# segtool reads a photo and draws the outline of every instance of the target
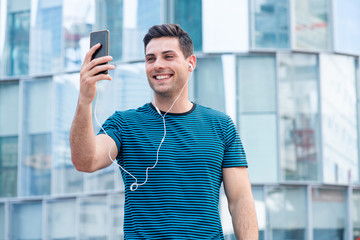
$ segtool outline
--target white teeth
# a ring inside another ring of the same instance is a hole
[[[160,80],[165,79],[170,77],[170,75],[159,75],[154,77],[158,80]]]

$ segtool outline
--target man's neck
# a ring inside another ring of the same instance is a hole
[[[153,104],[155,106],[160,110],[164,112],[165,112],[169,111],[171,113],[183,113],[187,112],[191,110],[193,106],[193,103],[190,102],[187,97],[185,98],[180,97],[175,103],[174,103],[175,99],[172,99],[172,100],[160,98],[159,97],[154,99]],[[173,102],[174,104],[172,107]]]

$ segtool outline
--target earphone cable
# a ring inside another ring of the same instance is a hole
[[[166,124],[165,117],[171,110],[181,95],[184,89],[188,83],[191,77],[191,71],[188,79],[182,88],[176,99],[173,102],[169,109],[162,115],[160,111],[157,107],[154,100],[155,109],[156,108],[163,121],[164,133],[163,137],[158,147],[156,156],[156,160],[153,166],[149,167],[146,168],[145,174],[146,176],[144,182],[139,184],[137,178],[123,167],[114,159],[111,156],[111,151],[113,146],[112,144],[110,148],[108,154],[111,161],[118,166],[126,173],[132,177],[135,181],[130,186],[130,190],[132,191],[136,191],[138,187],[143,185],[147,183],[148,180],[149,170],[155,168],[159,160],[159,155],[160,149],[166,137]],[[97,111],[96,113],[97,107],[98,99],[100,95],[100,91],[97,91],[96,96],[94,110],[94,116],[95,120],[100,127],[103,132],[108,136],[109,136],[106,131],[102,126],[99,121],[97,117]]]

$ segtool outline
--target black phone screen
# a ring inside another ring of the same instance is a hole
[[[109,31],[107,30],[102,30],[100,31],[91,32],[90,35],[90,48],[98,43],[102,44],[101,45],[101,47],[93,54],[91,59],[99,58],[100,57],[109,55]],[[99,74],[103,73],[107,75],[108,71],[104,71],[99,73],[97,74]]]

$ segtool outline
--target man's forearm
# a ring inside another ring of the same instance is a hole
[[[72,161],[77,170],[87,172],[92,172],[91,165],[93,160],[95,156],[95,136],[92,123],[92,115],[91,104],[79,104],[77,108],[75,116],[72,125],[70,133],[70,139],[71,155]]]
[[[255,209],[254,202],[252,197],[248,197],[239,199],[237,203],[230,207],[230,213],[231,213],[234,230],[237,240],[253,240],[258,239],[258,230],[257,219]]]

